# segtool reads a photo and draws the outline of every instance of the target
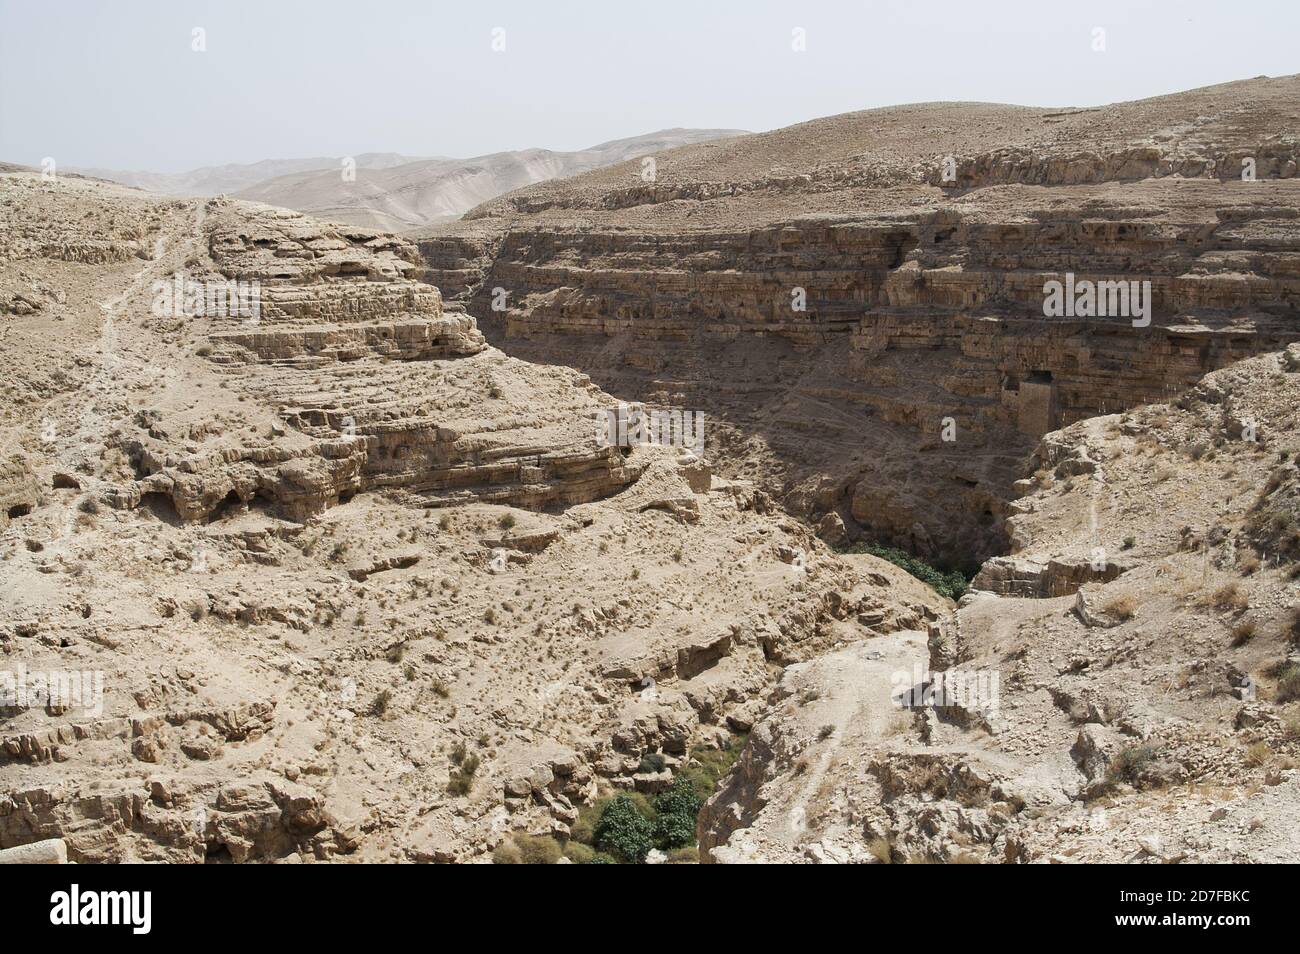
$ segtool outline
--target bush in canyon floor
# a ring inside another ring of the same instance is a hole
[[[652,848],[666,852],[670,863],[689,863],[699,859],[695,843],[696,821],[701,807],[733,765],[745,743],[745,735],[732,737],[725,747],[717,749],[698,747],[691,750],[690,759],[676,774],[670,787],[652,800],[640,792],[629,792],[597,800],[580,808],[578,820],[572,825],[570,840],[564,850],[565,856],[575,863],[642,863]],[[648,760],[657,765],[662,756]]]
[[[670,788],[657,796],[652,803],[625,793],[605,802],[592,835],[592,847],[629,863],[642,863],[653,847],[666,852],[691,846],[695,840],[696,817],[703,802],[691,780],[679,774]]]
[[[654,827],[654,838],[657,847],[664,851],[690,846],[695,842],[696,819],[703,802],[690,780],[680,775],[674,780],[672,787],[657,797],[654,804],[656,815]]]
[[[860,543],[848,548],[848,553],[866,553],[894,564],[933,588],[941,595],[957,601],[967,590],[970,578],[959,570],[943,570],[935,567],[901,549],[874,543]]]
[[[596,849],[610,854],[628,863],[641,863],[654,846],[654,827],[652,821],[644,816],[628,796],[620,795],[606,803],[594,831],[593,844]]]

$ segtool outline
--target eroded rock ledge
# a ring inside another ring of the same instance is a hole
[[[431,503],[457,499],[484,499],[533,507],[592,500],[625,486],[639,473],[640,461],[594,441],[594,416],[604,402],[597,389],[565,369],[533,368],[488,347],[469,313],[444,310],[437,288],[415,281],[414,248],[396,238],[362,229],[323,226],[295,213],[213,201],[204,226],[209,258],[190,262],[188,280],[258,283],[261,314],[206,317],[207,343],[199,351],[225,371],[228,387],[260,403],[278,408],[278,419],[260,439],[237,438],[220,422],[160,412],[140,412],[120,443],[141,477],[108,495],[113,504],[134,507],[154,493],[169,499],[182,520],[206,520],[224,506],[260,504],[301,519],[362,491],[387,490],[419,494]]]

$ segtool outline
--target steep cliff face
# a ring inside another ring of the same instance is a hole
[[[793,510],[850,536],[866,533],[962,563],[1004,550],[1007,502],[1038,436],[1075,420],[1165,398],[1233,360],[1283,346],[1300,328],[1300,182],[1295,176],[1292,97],[1300,83],[1288,78],[1247,82],[1098,110],[1056,112],[973,106],[912,107],[853,114],[657,157],[655,182],[640,182],[641,168],[627,166],[507,195],[418,243],[432,281],[483,317],[483,332],[495,345],[529,360],[575,364],[616,397],[697,408],[712,422],[708,440],[727,470],[761,479]],[[1044,314],[1047,282],[1122,282],[1150,306],[1148,312]],[[1254,160],[1252,181],[1241,180],[1242,158]]]
[[[1076,200],[1055,222],[985,222],[980,210],[929,214],[912,222],[797,224],[746,233],[667,235],[530,230],[507,233],[471,299],[488,335],[505,349],[534,361],[571,361],[619,397],[699,408],[713,423],[717,450],[743,472],[769,478],[797,510],[817,519],[829,511],[918,550],[957,559],[988,556],[1005,545],[999,528],[1012,483],[1038,435],[1074,420],[1167,397],[1215,368],[1288,342],[1300,289],[1293,271],[1300,244],[1300,222],[1287,216],[1300,191],[1287,182],[1261,196],[1238,187],[1168,183],[1127,190],[1150,201],[1182,202],[1181,213],[1089,221],[1087,204]],[[1051,319],[1042,316],[1045,282],[1065,279],[1067,271],[1090,281],[1150,282],[1151,321],[1138,328],[1127,317]],[[507,311],[492,312],[494,289],[506,291]],[[791,308],[794,295],[805,296],[806,312]]]

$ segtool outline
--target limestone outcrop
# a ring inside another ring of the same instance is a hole
[[[630,458],[592,441],[594,415],[602,408],[597,391],[568,372],[529,367],[488,348],[469,313],[444,311],[437,288],[416,281],[413,247],[394,237],[358,228],[321,226],[295,213],[215,200],[203,205],[207,255],[189,259],[175,286],[241,289],[223,312],[187,316],[206,341],[196,349],[219,368],[227,386],[245,399],[277,407],[277,420],[255,438],[238,437],[201,415],[145,410],[120,435],[121,448],[138,474],[136,481],[107,492],[114,506],[135,506],[154,493],[168,499],[182,520],[206,520],[223,507],[260,504],[292,518],[315,514],[359,492],[384,489],[424,495],[431,501],[481,498],[533,507],[597,499],[624,486],[639,473],[640,454]],[[171,290],[165,279],[156,294]]]

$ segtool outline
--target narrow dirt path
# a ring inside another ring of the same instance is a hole
[[[83,386],[59,397],[46,406],[47,443],[54,445],[52,455],[69,473],[96,471],[109,435],[120,420],[129,414],[132,395],[153,382],[175,378],[178,372],[158,360],[164,351],[161,343],[148,327],[153,283],[168,277],[193,244],[201,239],[206,212],[203,202],[197,202],[190,216],[177,211],[155,237],[151,256],[119,291],[97,302],[103,317],[98,336],[82,357],[93,366]],[[76,530],[76,511],[69,507],[49,545],[65,548]],[[146,310],[138,321],[128,320],[132,307],[142,307]]]

